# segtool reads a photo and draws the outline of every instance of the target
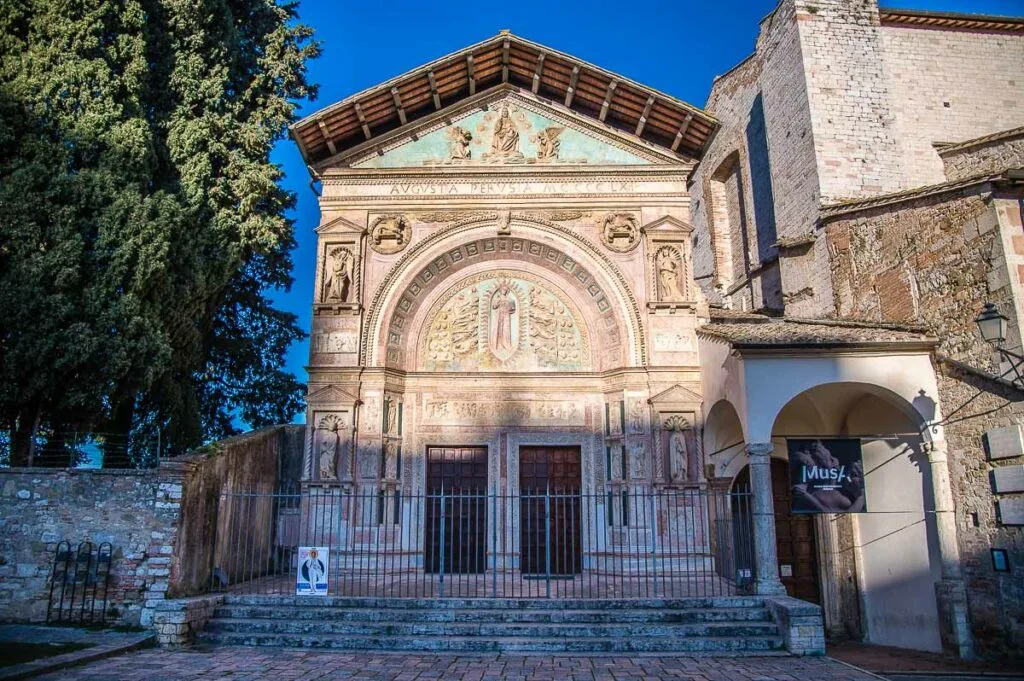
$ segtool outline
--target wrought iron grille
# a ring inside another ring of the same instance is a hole
[[[220,498],[213,550],[211,590],[250,594],[295,594],[299,546],[326,548],[328,594],[343,596],[417,598],[433,597],[666,598],[723,596],[749,593],[753,584],[753,549],[751,537],[751,496],[748,489],[722,493],[701,488],[620,491],[596,493],[551,489],[502,494],[457,490],[406,496],[395,490],[354,491],[306,483],[298,489],[272,492],[252,490],[224,492]]]
[[[106,542],[97,545],[83,540],[74,551],[70,543],[64,539],[57,546],[51,572],[47,611],[47,623],[105,623],[110,573],[113,551],[111,544]]]

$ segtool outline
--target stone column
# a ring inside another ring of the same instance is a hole
[[[954,649],[962,659],[973,659],[973,642],[968,613],[966,587],[963,577],[958,544],[953,497],[947,463],[947,443],[943,440],[924,443],[928,458],[941,572],[941,579],[936,585],[936,595],[940,618],[941,633],[944,647]]]
[[[752,506],[756,578],[756,592],[761,595],[786,595],[786,590],[779,577],[775,524],[770,465],[770,456],[775,446],[770,442],[746,443],[746,452],[749,459],[752,494]]]

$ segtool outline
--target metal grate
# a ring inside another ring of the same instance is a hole
[[[70,542],[63,540],[57,546],[51,571],[47,619],[47,623],[60,623],[101,624],[106,622],[106,612],[112,556],[112,545],[106,542],[95,546],[90,542],[83,540],[73,552]]]
[[[307,484],[298,489],[274,492],[230,491],[221,495],[214,541],[211,589],[246,594],[295,594],[298,547],[302,545],[328,548],[328,588],[330,595],[410,598],[453,597],[480,598],[673,598],[727,596],[750,593],[754,581],[751,524],[751,496],[748,489],[720,492],[700,488],[645,490],[622,489],[610,494],[551,489],[509,495],[457,490],[414,495]]]

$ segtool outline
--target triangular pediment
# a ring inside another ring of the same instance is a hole
[[[392,133],[336,159],[334,165],[366,169],[523,165],[532,166],[604,166],[677,164],[680,160],[664,153],[657,147],[607,126],[598,125],[574,112],[506,88],[500,89],[441,111],[427,120],[405,126]]]
[[[323,405],[328,404],[352,404],[358,401],[358,396],[339,387],[334,385],[329,385],[313,389],[307,394],[307,402],[311,404]]]
[[[649,401],[652,405],[680,403],[686,404],[695,403],[700,403],[704,400],[700,395],[678,384],[677,384],[651,397]]]
[[[360,234],[365,230],[362,227],[342,216],[339,216],[328,221],[313,230],[320,234],[333,234],[338,233],[349,234],[353,233]]]
[[[678,219],[671,216],[663,216],[652,221],[642,227],[643,231],[648,234],[657,232],[664,233],[683,232],[687,234],[691,233],[693,230],[692,226]]]

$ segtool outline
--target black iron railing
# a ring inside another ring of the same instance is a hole
[[[307,484],[297,489],[271,492],[253,490],[225,492],[220,498],[213,552],[210,589],[248,594],[295,594],[298,569],[297,558],[300,547],[317,547],[326,565],[329,595],[418,598],[431,597],[670,598],[718,596],[748,593],[753,584],[750,491],[717,492],[701,488],[643,490],[619,489],[598,493],[551,489],[499,494],[455,489],[416,495],[402,494],[397,490],[346,490],[339,487]]]

